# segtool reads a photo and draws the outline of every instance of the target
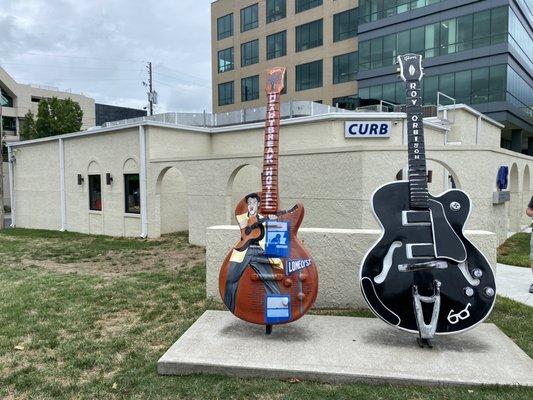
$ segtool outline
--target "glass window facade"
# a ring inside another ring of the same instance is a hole
[[[518,108],[531,119],[533,120],[533,89],[514,69],[507,65],[507,101],[514,106]]]
[[[296,13],[302,12],[312,8],[320,6],[323,4],[323,0],[295,0],[296,2]]]
[[[296,66],[296,91],[308,90],[313,88],[322,87],[323,81],[323,61],[321,60],[308,63],[299,65]]]
[[[266,0],[266,23],[273,22],[282,19],[286,17],[286,0]]]
[[[267,36],[266,40],[267,48],[267,52],[266,56],[267,60],[268,60],[285,56],[287,52],[287,48],[286,43],[287,42],[286,35],[286,31],[282,31],[272,35]]]
[[[233,82],[229,82],[223,83],[218,85],[218,105],[220,106],[232,104],[234,103],[234,82],[232,81]]]
[[[332,99],[332,105],[339,108],[349,110],[355,110],[359,105],[359,98],[355,95],[350,95],[352,96],[347,96],[335,98]]]
[[[140,202],[140,185],[139,174],[124,174],[125,190],[125,212],[127,213],[140,214],[141,203]]]
[[[323,20],[321,19],[302,25],[296,27],[296,52],[302,51],[323,45]]]
[[[440,2],[442,0],[360,0],[359,5],[361,16],[361,20],[363,23],[375,21],[405,12]]]
[[[258,63],[259,61],[259,40],[257,39],[252,41],[241,44],[241,65],[242,67]]]
[[[333,83],[335,84],[347,82],[351,81],[355,81],[357,76],[358,68],[357,52],[349,53],[333,57]]]
[[[12,107],[14,106],[12,97],[2,88],[0,88],[1,97],[0,98],[1,105],[5,107]]]
[[[16,131],[16,119],[13,117],[2,117],[2,121],[4,133],[7,131],[14,132]]]
[[[512,9],[510,9],[509,12],[508,30],[509,42],[521,55],[526,63],[529,65],[529,69],[533,70],[533,40],[516,15]]]
[[[88,175],[89,191],[89,209],[95,211],[101,211],[102,209],[101,183],[101,175]]]
[[[475,104],[500,101],[506,101],[506,91],[510,91],[510,87],[507,83],[507,65],[503,64],[488,67],[424,77],[422,85],[423,93],[423,101],[425,105],[436,104],[438,91],[455,98],[458,103]],[[392,103],[405,104],[405,82],[397,82],[388,84],[372,86],[359,89],[359,97],[364,100],[378,101],[382,99]],[[529,87],[530,97],[533,90]]]
[[[255,4],[240,10],[240,19],[241,33],[258,27],[259,20],[258,9],[258,3]]]
[[[220,40],[229,37],[233,35],[233,14],[228,14],[217,19],[217,36],[218,40]]]
[[[334,40],[335,42],[351,38],[357,36],[358,24],[359,19],[358,12],[358,8],[354,8],[334,15]]]
[[[253,76],[241,79],[241,100],[242,102],[254,100],[259,98],[259,75],[255,75],[257,76]]]
[[[504,6],[439,22],[359,43],[359,69],[363,70],[383,67],[395,64],[397,55],[409,52],[423,54],[425,58],[429,58],[474,48],[505,42],[508,30],[508,7]]]
[[[225,49],[218,52],[218,72],[220,73],[232,70],[234,69],[234,50],[232,46],[231,48]]]

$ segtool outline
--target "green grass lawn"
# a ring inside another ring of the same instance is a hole
[[[205,265],[203,249],[188,245],[186,235],[170,235],[158,240],[115,239],[67,233],[23,230],[0,231],[0,398],[27,399],[58,398],[146,399],[165,398],[200,399],[414,399],[533,399],[533,389],[501,387],[469,388],[436,388],[357,384],[333,385],[309,382],[292,383],[288,381],[245,379],[200,375],[181,377],[161,377],[156,374],[156,361],[206,309],[218,307],[205,300]],[[496,324],[532,357],[533,354],[533,308],[500,297],[490,320]],[[357,316],[370,316],[368,311],[352,310],[334,313]]]
[[[531,234],[527,233],[516,233],[499,246],[498,250],[497,261],[500,263],[529,268],[530,266],[530,242]]]

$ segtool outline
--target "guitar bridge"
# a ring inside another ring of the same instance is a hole
[[[445,269],[449,266],[446,261],[431,261],[429,262],[416,263],[408,264],[402,264],[398,265],[398,270],[401,272],[410,272],[422,270],[437,269]]]

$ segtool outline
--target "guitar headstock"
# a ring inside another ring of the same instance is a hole
[[[417,54],[409,53],[404,55],[400,55],[397,57],[400,68],[400,76],[402,80],[407,81],[420,81],[423,75],[422,60],[422,56]]]
[[[284,88],[284,79],[286,71],[286,67],[275,67],[267,70],[267,74],[265,88],[266,93],[280,93]]]

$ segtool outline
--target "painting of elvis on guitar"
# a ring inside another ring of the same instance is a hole
[[[277,258],[270,258],[265,255],[265,223],[267,219],[276,220],[278,215],[269,215],[266,219],[259,214],[260,197],[257,193],[253,193],[246,196],[245,200],[247,204],[247,212],[236,216],[240,228],[245,231],[243,243],[236,246],[231,255],[229,267],[226,279],[226,289],[224,298],[224,302],[230,311],[234,312],[235,308],[235,300],[240,278],[248,266],[254,270],[257,275],[263,282],[267,294],[280,294],[280,289],[276,280],[265,280],[260,278],[266,276],[272,276],[276,270],[283,272],[284,267],[281,259]]]

